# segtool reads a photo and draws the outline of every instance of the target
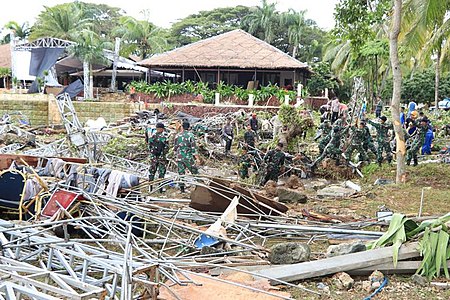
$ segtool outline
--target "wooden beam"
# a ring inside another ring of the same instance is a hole
[[[313,261],[277,267],[277,266],[256,272],[259,274],[267,276],[272,278],[289,282],[327,275],[357,269],[359,269],[381,264],[392,262],[393,248],[391,247],[387,247],[344,255]],[[412,243],[407,245],[403,245],[400,249],[398,259],[402,260],[417,257],[421,254],[417,251],[418,243]]]

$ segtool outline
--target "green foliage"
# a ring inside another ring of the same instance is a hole
[[[80,4],[76,2],[73,3],[69,3],[48,7],[44,6],[45,10],[40,13],[35,24],[32,27],[30,37],[32,40],[43,37],[52,37],[66,40],[75,41],[79,33],[85,30],[93,28],[93,23],[88,19],[86,12]]]
[[[332,74],[330,64],[325,62],[320,62],[313,65],[314,72],[309,80],[308,79],[307,85],[309,92],[313,95],[319,95],[321,91],[322,91],[327,87],[330,91],[338,88],[339,84],[335,76]]]
[[[4,25],[3,29],[10,30],[14,32],[14,36],[19,38],[19,39],[23,40],[27,39],[30,34],[30,29],[29,24],[30,23],[26,22],[21,25],[14,21],[10,21]],[[1,41],[1,43],[6,44],[4,43],[9,43],[11,39],[11,34],[9,33],[5,35]]]
[[[208,11],[201,11],[197,14],[193,14],[173,24],[170,31],[170,38],[172,43],[176,46],[181,46],[203,39],[207,38],[233,30],[240,28],[242,18],[250,13],[250,8],[245,6],[238,6],[234,7],[218,8]]]
[[[373,0],[369,1],[351,0],[340,0],[336,6],[334,16],[336,21],[336,25],[333,32],[337,39],[342,40],[351,40],[352,50],[357,51],[368,41],[374,39],[376,33],[373,29],[373,25],[380,24],[385,21],[388,10],[391,8],[391,0]]]
[[[153,94],[158,98],[163,99],[168,98],[169,95],[176,95],[187,94],[202,95],[206,103],[213,103],[216,92],[220,93],[223,98],[227,98],[229,99],[234,96],[238,99],[243,100],[248,100],[249,93],[254,93],[256,102],[264,103],[274,96],[280,100],[280,103],[284,102],[284,95],[289,95],[291,99],[295,99],[296,91],[287,91],[273,84],[269,84],[268,86],[263,86],[258,90],[249,91],[241,87],[232,85],[228,85],[220,81],[216,88],[212,90],[206,82],[196,82],[188,81],[181,83],[174,83],[167,80],[163,82],[157,82],[153,84],[149,84],[143,81],[132,81],[127,87],[128,91],[132,86],[136,90],[134,91],[149,94]]]
[[[120,55],[127,56],[131,54],[137,55],[142,59],[146,58],[152,54],[160,53],[168,49],[168,44],[166,40],[166,31],[163,29],[146,20],[138,20],[129,16],[124,16],[119,19],[119,23],[114,30],[114,34],[122,38],[123,42]]]
[[[430,280],[441,275],[440,270],[444,268],[444,274],[448,280],[450,277],[447,266],[447,262],[450,258],[449,231],[447,224],[450,222],[450,213],[449,213],[437,219],[423,221],[419,226],[417,223],[401,214],[394,214],[391,221],[388,229],[386,233],[368,247],[373,248],[392,245],[394,249],[393,259],[396,266],[398,256],[398,252],[401,245],[406,241],[419,238],[419,248],[422,258],[422,262],[417,272],[425,276]]]
[[[411,76],[404,76],[402,83],[402,102],[406,103],[411,100],[413,100],[418,103],[434,103],[435,79],[435,69],[431,68],[415,73]],[[450,74],[448,73],[442,75],[440,79],[439,90],[439,94],[441,98],[450,97]],[[387,83],[386,87],[382,94],[383,99],[390,99],[392,96],[392,78]]]
[[[87,29],[91,30],[106,40],[112,40],[112,30],[118,25],[118,21],[123,12],[121,9],[103,4],[94,4],[77,1],[57,5],[50,7],[44,6],[45,9],[39,15],[36,22],[31,29],[30,39],[35,39],[48,36],[68,40],[75,41],[79,33]]]
[[[11,76],[11,70],[10,68],[0,67],[0,78],[3,78]]]

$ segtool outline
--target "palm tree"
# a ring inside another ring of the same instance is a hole
[[[14,21],[10,21],[3,27],[4,29],[9,30],[13,32],[15,37],[17,37],[22,40],[23,40],[27,39],[30,34],[30,28],[28,22],[26,22],[21,25]],[[3,39],[3,43],[9,43],[11,38],[11,34],[7,34]]]
[[[52,7],[45,7],[45,11],[41,12],[34,26],[32,27],[30,37],[32,40],[43,37],[51,37],[66,40],[74,41],[80,32],[91,27],[92,25],[90,21],[86,18],[83,10],[79,3],[73,2],[75,3],[69,3]]]
[[[92,99],[93,97],[93,82],[92,63],[100,63],[105,61],[103,50],[111,47],[110,43],[105,42],[101,40],[99,36],[94,32],[87,29],[83,29],[79,34],[75,42],[76,42],[69,50],[72,54],[78,58],[83,61],[84,87],[84,97]]]
[[[450,9],[450,2],[446,0],[408,0],[405,6],[406,10],[405,15],[404,29],[407,29],[404,38],[404,43],[410,47],[414,53],[418,53],[417,57],[422,66],[427,65],[432,57],[435,57],[435,70],[436,74],[435,83],[435,103],[436,109],[438,108],[439,94],[439,84],[442,64],[448,60],[449,46],[448,36],[450,35],[450,22],[447,15]]]
[[[276,3],[268,3],[267,0],[262,0],[261,5],[255,8],[252,13],[244,18],[243,22],[244,26],[248,27],[249,33],[253,34],[257,34],[258,32],[262,32],[264,41],[271,43],[274,38],[274,29],[279,23],[279,15],[276,9]]]
[[[297,51],[299,46],[305,30],[307,26],[307,23],[305,19],[305,15],[306,11],[300,11],[298,12],[291,9],[287,12],[282,14],[281,19],[281,23],[289,29],[287,33],[289,42],[293,47],[292,53],[292,57],[296,58]]]
[[[120,26],[115,31],[116,35],[121,37],[124,42],[124,45],[122,50],[122,54],[138,54],[142,60],[152,54],[163,52],[167,46],[167,42],[164,36],[164,32],[162,28],[156,26],[150,22],[145,20],[138,20],[132,17],[123,17],[119,20]]]

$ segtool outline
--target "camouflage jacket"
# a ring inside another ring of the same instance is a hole
[[[283,167],[285,159],[285,153],[282,151],[275,149],[273,149],[268,152],[264,158],[265,162],[267,163],[269,168],[276,168],[281,169],[281,167]]]
[[[366,121],[377,129],[377,140],[379,143],[382,142],[389,142],[389,133],[388,133],[390,129],[393,129],[393,125],[391,124],[386,124],[376,123],[370,120]]]
[[[369,129],[366,125],[364,128],[364,144],[368,143],[372,143],[373,142],[371,134]]]
[[[253,161],[253,158],[251,154],[246,153],[239,158],[239,162],[238,163],[240,167],[244,167],[249,168],[251,165]]]
[[[342,131],[340,126],[336,126],[338,127],[333,127],[333,129],[330,134],[331,137],[329,142],[327,146],[329,145],[335,148],[340,148],[342,134],[341,130]]]
[[[150,154],[155,156],[158,157],[164,157],[168,153],[169,147],[168,137],[166,133],[164,132],[160,133],[156,132],[148,139],[148,148],[150,152]]]
[[[244,141],[246,144],[254,146],[255,144],[256,138],[256,134],[253,130],[249,130],[244,133]]]
[[[319,128],[321,131],[321,138],[323,138],[330,134],[331,130],[332,130],[332,126],[330,125],[325,125],[325,123],[322,123],[319,127]]]
[[[355,145],[362,144],[365,140],[365,134],[366,130],[364,128],[360,128],[355,126],[351,126],[351,143]]]
[[[180,133],[175,137],[174,146],[174,150],[176,157],[177,160],[188,159],[192,159],[197,153],[196,143],[194,135],[190,132],[188,131],[184,131]]]

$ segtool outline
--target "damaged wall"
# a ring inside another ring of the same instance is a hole
[[[16,115],[19,111],[29,120],[32,126],[57,124],[61,124],[61,117],[56,104],[56,100],[53,95],[41,94],[0,94],[0,115],[7,114]],[[124,103],[102,102],[74,102],[74,107],[81,122],[85,122],[89,119],[96,119],[101,116],[108,122],[113,122],[128,117],[138,110],[142,109],[138,103]]]

